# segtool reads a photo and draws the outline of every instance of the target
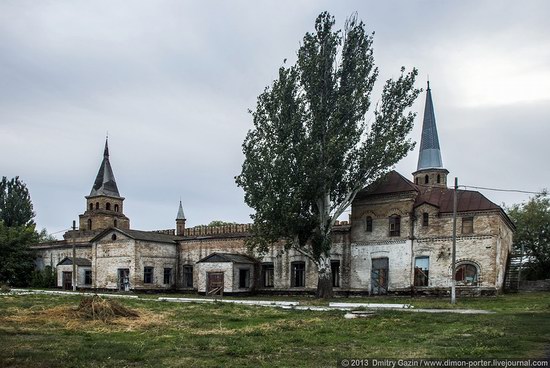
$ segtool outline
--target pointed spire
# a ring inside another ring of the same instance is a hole
[[[436,121],[435,116],[431,92],[430,86],[428,81],[423,123],[420,149],[417,170],[420,170],[432,168],[443,168],[442,160],[436,125]]]
[[[176,220],[186,220],[183,209],[182,202],[180,199],[179,206],[179,207]]]
[[[93,187],[90,193],[90,196],[94,196],[105,195],[115,197],[120,197],[113,172],[109,161],[108,140],[106,138],[104,153],[104,157],[95,180]]]

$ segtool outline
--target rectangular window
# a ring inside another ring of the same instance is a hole
[[[193,266],[189,265],[185,265],[184,267],[183,265],[183,287],[186,288],[192,288],[193,286]]]
[[[274,287],[274,267],[273,263],[265,263],[267,264],[262,264],[261,268],[262,278],[262,286],[265,287]]]
[[[171,280],[172,270],[171,268],[164,268],[164,278],[163,283],[169,285],[167,284],[171,284]]]
[[[371,216],[367,216],[366,219],[366,232],[372,232],[373,230],[373,220]]]
[[[400,236],[400,216],[394,215],[389,218],[389,236],[393,237],[394,236]]]
[[[414,280],[414,286],[425,287],[423,286],[428,286],[429,276],[429,257],[415,257]]]
[[[239,288],[249,288],[250,286],[250,270],[248,269],[240,269],[239,272]]]
[[[332,286],[335,287],[340,287],[340,262],[341,261],[337,260],[335,261],[331,261],[332,281]]]
[[[425,212],[424,214],[423,212],[423,218],[422,225],[426,227],[427,226],[429,225],[429,214]]]
[[[462,220],[462,234],[471,234],[474,232],[473,227],[473,217],[463,217]]]
[[[93,284],[92,283],[92,271],[90,270],[85,270],[84,279],[84,284],[89,285]]]
[[[304,287],[305,285],[305,263],[303,262],[295,262],[291,263],[291,286],[294,287]]]
[[[147,284],[153,283],[153,274],[154,268],[152,267],[144,267],[144,280],[143,282]]]

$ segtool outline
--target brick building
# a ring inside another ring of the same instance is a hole
[[[170,290],[208,292],[215,289],[230,293],[266,292],[271,293],[311,292],[316,289],[317,277],[315,265],[296,250],[284,251],[282,246],[276,245],[266,254],[255,254],[248,251],[244,241],[249,236],[250,224],[187,228],[181,200],[177,214],[175,230],[145,231],[133,230],[123,210],[124,198],[120,196],[109,160],[109,153],[106,141],[103,160],[89,196],[85,197],[86,209],[80,216],[80,228],[65,233],[64,240],[35,245],[37,268],[50,266],[56,269],[59,287],[70,288],[72,278],[72,246],[76,247],[77,286],[84,288],[131,290]],[[394,171],[358,194],[352,204],[350,221],[338,222],[333,229],[332,271],[334,291],[344,293],[382,294],[396,292],[446,293],[450,288],[452,276],[451,256],[454,190],[447,187],[447,172],[442,163],[431,92],[428,84],[418,165],[411,181]],[[458,190],[457,199],[456,280],[459,292],[474,294],[494,294],[502,290],[508,256],[511,250],[514,226],[501,208],[476,191]]]

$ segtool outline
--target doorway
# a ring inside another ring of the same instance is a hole
[[[118,287],[119,291],[129,291],[130,289],[129,274],[129,269],[124,268],[126,269],[118,269]]]
[[[64,290],[72,290],[72,272],[68,272],[64,271],[63,273],[62,271],[62,285]]]
[[[388,284],[388,257],[378,258],[372,259],[371,284],[371,291],[373,295],[382,295],[387,294]]]
[[[207,275],[207,294],[214,293],[218,294],[222,294],[223,293],[224,285],[224,273],[222,272],[208,272]]]

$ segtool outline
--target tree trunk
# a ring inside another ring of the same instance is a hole
[[[319,260],[318,267],[318,282],[316,294],[316,297],[326,299],[334,297],[332,282],[332,274],[330,257],[322,256]]]

